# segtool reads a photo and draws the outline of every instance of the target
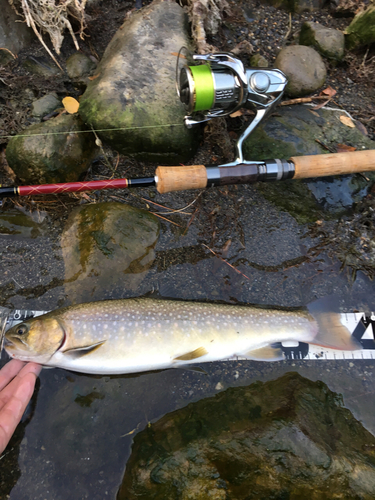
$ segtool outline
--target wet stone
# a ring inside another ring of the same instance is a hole
[[[278,115],[262,123],[245,142],[243,148],[245,157],[248,161],[254,158],[276,158],[287,159],[293,156],[323,154],[328,151],[321,144],[334,150],[338,144],[345,144],[358,150],[367,149],[375,149],[375,144],[355,127],[348,127],[341,122],[340,117],[345,116],[342,112],[322,109],[313,111],[309,106],[294,106],[278,107]],[[300,222],[314,221],[322,216],[322,209],[335,213],[341,212],[362,199],[370,184],[364,177],[357,175],[348,175],[313,179],[285,181],[280,183],[260,183],[256,185],[266,198],[288,211]],[[375,181],[375,174],[371,172],[365,174],[371,183]]]
[[[106,294],[110,294],[116,287],[122,290],[132,290],[137,287],[154,261],[155,255],[154,250],[159,234],[159,223],[155,216],[144,210],[134,208],[126,204],[108,202],[81,206],[75,209],[71,214],[66,224],[61,240],[65,270],[65,289],[73,303],[103,299]]]
[[[340,31],[330,28],[325,27],[315,22],[305,22],[302,27],[299,41],[301,45],[312,46],[322,55],[333,61],[341,61],[344,56],[344,51],[345,45],[344,34]]]
[[[36,117],[42,117],[52,112],[57,108],[62,106],[61,101],[58,97],[56,93],[52,93],[46,95],[32,103],[32,115]]]
[[[313,48],[301,45],[294,45],[285,48],[280,51],[274,63],[274,67],[280,69],[287,76],[288,82],[286,89],[286,94],[292,97],[300,97],[313,92],[320,88],[325,82],[327,73],[325,65],[320,55]]]
[[[375,486],[375,460],[373,454],[375,437],[363,427],[343,405],[340,395],[330,391],[324,383],[311,381],[295,373],[289,373],[276,380],[264,383],[258,382],[246,387],[232,388],[212,398],[207,398],[165,416],[135,436],[131,453],[117,500],[163,500],[167,498],[222,499],[311,498],[372,499]]]

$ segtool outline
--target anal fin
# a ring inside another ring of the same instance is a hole
[[[275,348],[269,345],[264,347],[252,350],[241,354],[252,360],[261,361],[277,361],[285,359],[283,352],[281,348]]]
[[[180,361],[193,360],[199,358],[209,353],[208,352],[204,347],[200,347],[192,351],[177,357],[173,359],[173,361],[177,361],[182,360]]]

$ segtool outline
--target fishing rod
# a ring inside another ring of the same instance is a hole
[[[48,184],[24,186],[0,187],[0,199],[8,197],[126,188],[155,186],[158,192],[162,194],[170,192],[236,184],[248,184],[260,181],[275,181],[350,174],[375,170],[375,150],[370,150],[341,153],[304,156],[295,156],[288,159],[275,159],[256,161],[248,161],[243,158],[242,143],[270,113],[281,99],[287,84],[287,78],[279,69],[245,68],[241,60],[229,53],[220,53],[201,55],[192,54],[183,46],[178,53],[176,68],[176,85],[179,98],[186,107],[188,114],[184,117],[185,126],[191,127],[218,117],[225,117],[244,107],[255,111],[255,117],[240,136],[236,144],[236,159],[232,162],[220,165],[158,166],[153,177],[112,179],[108,180]]]

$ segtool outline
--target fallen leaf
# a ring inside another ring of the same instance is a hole
[[[345,125],[351,128],[355,128],[355,124],[353,122],[351,118],[345,115],[341,115],[340,117],[340,121]]]
[[[345,144],[337,144],[336,148],[338,153],[341,152],[351,152],[356,150],[356,148]]]
[[[229,115],[232,118],[238,117],[243,115],[241,114],[243,114],[241,110],[239,110]]]
[[[67,96],[69,97],[65,97],[62,101],[62,103],[65,109],[69,114],[73,114],[77,112],[79,108],[79,102],[75,99],[73,97]]]
[[[337,91],[330,86],[328,86],[328,87],[320,92],[320,95],[325,95],[330,97],[334,97],[332,96],[336,95]]]

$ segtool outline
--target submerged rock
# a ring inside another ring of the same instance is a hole
[[[343,59],[345,46],[345,40],[344,35],[341,31],[326,27],[314,22],[306,22],[302,25],[299,42],[301,45],[312,46],[322,55],[334,61],[340,61]]]
[[[165,416],[136,435],[117,500],[214,499],[218,500],[285,499],[307,498],[317,500],[326,498],[371,500],[375,489],[375,438],[343,406],[341,396],[330,391],[324,383],[311,381],[295,373],[289,373],[274,381],[264,383],[258,382],[247,387],[232,388],[212,398],[205,399]]]
[[[341,122],[340,117],[345,116],[343,112],[323,109],[315,110],[308,106],[297,105],[293,106],[278,107],[278,116],[274,116],[259,126],[244,143],[244,155],[247,160],[265,158],[277,158],[288,159],[292,156],[323,154],[327,152],[323,145],[334,150],[339,143],[354,147],[358,150],[367,149],[375,149],[375,143],[365,136],[355,127],[348,127]],[[365,174],[370,181],[359,175],[351,175],[310,179],[302,181],[293,180],[276,183],[258,183],[257,187],[265,197],[290,213],[301,223],[315,220],[322,217],[322,208],[334,213],[341,212],[362,199],[368,189],[375,180],[375,174],[370,172]]]
[[[123,154],[132,155],[140,159],[171,164],[179,164],[192,156],[199,142],[195,140],[200,129],[187,129],[183,124],[185,110],[177,95],[175,85],[176,58],[179,47],[189,45],[187,30],[187,18],[183,9],[174,1],[155,0],[152,4],[134,13],[118,31],[108,46],[94,76],[80,102],[79,112],[85,122],[97,129],[101,139]],[[104,129],[113,129],[113,131],[99,132]]]
[[[125,204],[108,202],[81,206],[73,210],[66,224],[61,240],[65,270],[65,289],[70,298],[75,302],[81,302],[102,299],[117,287],[123,290],[132,290],[138,286],[155,258],[154,249],[159,233],[159,223],[157,218],[145,210],[137,209]]]
[[[291,46],[285,48],[280,51],[274,63],[274,67],[280,69],[287,76],[288,82],[286,88],[286,92],[289,96],[298,97],[306,95],[313,92],[321,87],[325,82],[327,74],[325,65],[320,55],[313,48],[301,45]]]
[[[375,42],[375,4],[370,4],[366,10],[360,12],[356,15],[351,23],[348,27],[345,32],[346,36],[346,44],[349,49],[353,49],[361,46],[365,46]]]
[[[84,128],[82,121],[77,115],[69,115],[65,114],[42,123],[35,124],[27,128],[19,135],[10,140],[6,149],[6,157],[9,165],[15,173],[24,183],[35,184],[67,182],[77,181],[82,173],[86,172],[89,167],[97,149],[94,142],[94,136],[89,133],[80,133]]]

